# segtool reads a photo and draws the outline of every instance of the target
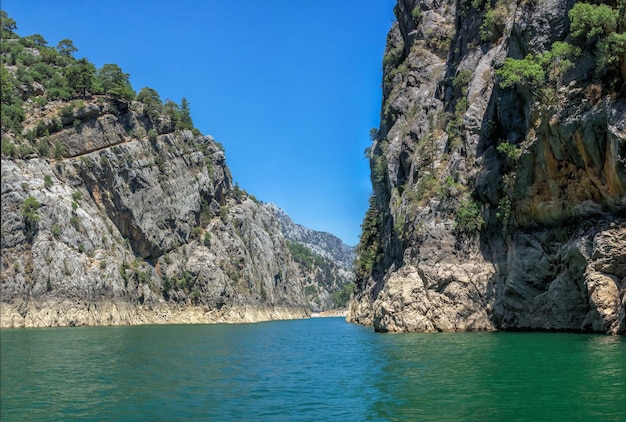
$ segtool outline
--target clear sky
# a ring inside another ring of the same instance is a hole
[[[394,0],[131,0],[1,0],[0,6],[17,22],[17,33],[22,36],[40,33],[53,47],[63,38],[70,38],[78,49],[75,58],[85,57],[99,68],[106,63],[116,63],[128,74],[135,91],[147,86],[157,90],[163,100],[169,98],[179,103],[183,96],[189,101],[195,126],[224,145],[228,164],[235,182],[262,201],[275,203],[286,211],[296,223],[334,234],[350,245],[356,245],[371,190],[368,163],[362,151],[370,144],[369,129],[378,126],[381,101],[381,71],[386,35],[393,21]]]

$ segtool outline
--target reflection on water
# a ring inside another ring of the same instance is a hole
[[[467,333],[387,335],[373,333],[371,329],[345,323],[342,319],[334,318],[238,325],[157,326],[1,330],[1,374],[0,416],[3,421],[44,420],[163,420],[178,419],[227,420],[571,420],[626,420],[626,340],[622,337],[573,334],[521,333]]]

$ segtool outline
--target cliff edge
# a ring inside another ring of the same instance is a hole
[[[373,190],[357,252],[357,280],[347,320],[372,325],[378,331],[451,331],[513,329],[573,330],[615,333],[626,332],[626,39],[623,1],[592,5],[563,0],[509,2],[398,0],[395,10],[397,19],[389,32],[383,66],[383,98],[380,127],[372,131],[373,144],[369,150]]]
[[[183,97],[180,105],[170,100],[162,102],[156,90],[146,87],[135,94],[127,75],[114,63],[98,69],[86,59],[74,59],[75,48],[70,40],[62,40],[54,49],[38,34],[22,38],[15,33],[16,23],[1,11],[0,70],[2,94],[1,230],[0,327],[98,325],[156,323],[252,322],[261,320],[305,317],[335,305],[333,294],[344,286],[337,280],[326,280],[326,270],[315,261],[303,268],[282,232],[281,221],[273,210],[233,183],[222,145],[193,127],[188,101]],[[314,252],[305,248],[303,253],[310,255]]]

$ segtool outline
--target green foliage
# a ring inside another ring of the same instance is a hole
[[[33,152],[33,148],[29,145],[31,144],[21,143],[23,144],[19,144],[18,150],[18,154],[17,154],[20,158],[24,158],[28,156]]]
[[[22,130],[22,122],[25,118],[25,114],[22,108],[22,101],[20,97],[14,93],[14,89],[18,83],[14,77],[9,73],[4,64],[0,64],[0,101],[1,105],[0,110],[0,122],[3,130],[10,130],[17,134],[20,134]]]
[[[199,223],[201,227],[205,227],[210,221],[213,216],[213,214],[211,211],[209,204],[206,199],[202,199],[200,211]]]
[[[605,4],[596,5],[585,3],[576,3],[569,12],[571,36],[587,42],[591,40],[596,41],[596,51],[598,59],[596,73],[603,74],[610,66],[614,66],[621,76],[622,80],[626,80],[626,33],[626,2],[622,0],[617,2],[617,10]]]
[[[198,288],[194,288],[191,292],[190,297],[195,301],[201,296],[201,292]]]
[[[390,65],[395,67],[400,61],[403,55],[404,51],[402,45],[397,47],[393,47],[387,50],[383,58],[383,67]]]
[[[437,180],[432,173],[425,173],[419,180],[416,186],[415,190],[408,192],[407,198],[412,202],[418,202],[422,201],[422,199],[430,197],[434,190],[437,184]]]
[[[508,228],[511,212],[511,202],[508,196],[505,196],[500,199],[498,204],[498,208],[496,213],[496,217],[498,218],[502,225],[505,232]]]
[[[2,155],[9,157],[16,157],[17,155],[17,149],[15,145],[9,139],[2,137],[1,144],[1,149]]]
[[[374,180],[376,183],[380,183],[384,182],[387,178],[387,163],[385,157],[381,155],[373,156],[374,166],[373,170]]]
[[[186,129],[190,130],[193,129],[193,124],[190,112],[190,104],[184,96],[181,101],[179,118],[175,129]]]
[[[73,200],[78,202],[79,201],[82,199],[82,195],[80,191],[76,191],[71,194]]]
[[[211,157],[205,157],[205,166],[209,175],[213,175],[214,170],[213,163]]]
[[[166,276],[165,275],[162,279],[162,285],[163,295],[167,298],[169,295],[169,291],[171,290],[172,286],[170,281],[168,277]]]
[[[69,87],[77,93],[81,94],[83,97],[86,96],[87,92],[92,89],[94,85],[96,69],[94,65],[83,58],[64,68],[64,75],[68,82]]]
[[[461,201],[457,210],[455,218],[455,229],[459,232],[470,234],[480,230],[484,223],[481,210],[480,204],[472,199],[468,199]]]
[[[123,72],[119,66],[115,64],[104,64],[102,68],[97,71],[95,76],[97,81],[101,86],[105,94],[113,98],[128,101],[132,101],[136,95],[129,81],[129,74]]]
[[[172,124],[176,129],[179,126],[180,116],[180,109],[177,103],[167,98],[163,106],[163,111],[165,115],[169,117]]]
[[[45,84],[48,80],[52,78],[56,72],[55,68],[41,61],[35,64],[31,69],[31,74],[34,79]]]
[[[65,146],[59,141],[57,141],[54,146],[54,157],[57,159],[61,159],[67,152],[67,150]]]
[[[332,293],[333,304],[335,308],[345,308],[351,296],[354,289],[354,283],[349,283],[344,285],[340,291],[334,292]]]
[[[40,203],[32,196],[28,196],[23,203],[22,210],[22,214],[25,219],[35,222],[39,221],[39,217],[36,213],[39,207],[40,207]]]
[[[423,14],[422,11],[419,6],[415,6],[411,12],[411,15],[414,23],[417,24],[419,23],[421,19]]]
[[[61,227],[57,224],[56,224],[52,226],[51,231],[53,236],[58,239],[60,235],[61,231]]]
[[[463,122],[463,118],[468,107],[467,103],[467,99],[464,95],[456,102],[454,114],[453,118],[449,120],[446,126],[445,130],[449,137],[449,141],[450,149],[454,149],[461,145],[464,124]]]
[[[187,293],[191,292],[194,286],[195,282],[194,276],[187,270],[182,270],[184,271],[175,278],[175,286],[179,289],[184,291]]]
[[[40,156],[45,157],[47,157],[50,153],[50,148],[48,143],[46,140],[42,140],[37,143],[36,148]]]
[[[158,132],[154,129],[150,129],[148,132],[148,139],[151,141],[156,141],[158,134]]]
[[[369,132],[369,136],[370,140],[375,141],[377,140],[380,134],[380,132],[378,128],[371,128]]]
[[[2,104],[0,107],[0,113],[1,127],[6,130],[10,130],[17,134],[21,134],[22,130],[22,122],[24,119],[25,115],[24,111],[21,106],[21,100],[19,100],[10,105]]]
[[[44,107],[47,103],[48,102],[46,98],[42,96],[37,96],[39,97],[35,97],[33,100],[36,106],[40,107]]]
[[[68,101],[72,96],[71,89],[67,79],[62,73],[56,72],[52,77],[46,84],[47,89],[46,94],[47,97],[52,100],[58,99]]]
[[[598,67],[603,68],[612,65],[621,71],[622,79],[626,79],[626,33],[612,33],[604,39],[598,44],[599,57],[598,62]]]
[[[144,104],[144,114],[148,116],[155,121],[159,116],[163,108],[163,104],[159,95],[157,91],[153,89],[148,87],[143,87],[139,92],[136,99]]]
[[[210,232],[206,231],[204,235],[203,243],[205,247],[210,247],[211,243],[211,236]]]
[[[45,47],[40,49],[40,56],[43,63],[49,64],[60,65],[62,64],[62,60],[58,53],[57,49]]]
[[[53,183],[52,179],[50,175],[46,174],[45,176],[44,174],[44,185],[46,188],[50,188],[53,184]]]
[[[355,263],[355,271],[358,277],[365,277],[372,274],[380,253],[381,246],[382,217],[379,211],[373,206],[372,199],[370,199],[370,206],[366,213],[364,220],[361,226],[361,235],[359,243],[356,248],[357,256]]]
[[[315,285],[306,285],[304,291],[305,296],[310,297],[314,296],[317,294],[317,290]]]
[[[489,8],[485,13],[480,29],[480,35],[483,42],[493,42],[503,35],[507,17],[508,17],[508,11],[506,5],[503,1],[498,1],[494,9]]]
[[[548,51],[538,54],[529,54],[523,59],[506,58],[501,68],[496,70],[496,75],[500,78],[499,85],[503,88],[515,86],[523,86],[534,96],[541,96],[544,103],[550,104],[556,95],[556,89],[565,74],[573,65],[571,59],[577,57],[580,53],[580,49],[565,42],[555,42]],[[550,81],[551,85],[545,83]]]
[[[220,206],[220,216],[222,220],[226,220],[227,216],[228,216],[229,210],[228,206]]]
[[[499,87],[504,88],[511,87],[517,85],[522,85],[527,86],[531,89],[537,89],[545,79],[545,72],[541,65],[533,54],[529,54],[523,59],[506,58],[501,68],[496,70],[496,75],[500,78]]]
[[[27,239],[31,241],[37,229],[37,224],[40,218],[37,212],[41,204],[32,196],[28,196],[24,201],[22,207],[22,213],[24,224],[24,233]]]
[[[453,193],[461,187],[461,185],[455,182],[453,176],[447,176],[442,184],[438,187],[437,196],[439,199],[443,199],[451,197]]]
[[[0,10],[0,36],[4,41],[4,39],[13,38],[14,33],[17,29],[16,21],[9,17],[5,10]]]
[[[516,161],[520,156],[522,151],[521,148],[516,145],[507,142],[503,142],[498,145],[496,149],[508,157],[511,160]]]
[[[197,226],[196,226],[191,229],[190,236],[192,238],[198,238],[201,233],[201,228]]]
[[[605,4],[595,5],[584,3],[576,3],[568,14],[571,22],[570,26],[570,30],[573,37],[579,37],[590,38],[597,35],[602,35],[606,36],[616,31],[618,19],[618,11]]]
[[[555,42],[552,46],[550,50],[536,56],[536,57],[542,68],[546,70],[549,81],[554,83],[558,83],[566,72],[575,65],[571,60],[571,58],[575,58],[581,54],[581,49],[566,42]]]
[[[473,71],[469,69],[464,69],[459,71],[458,72],[453,80],[452,85],[455,91],[455,95],[466,96],[469,84],[471,82]]]
[[[72,40],[68,39],[61,39],[63,40],[59,41],[56,47],[57,50],[60,55],[66,58],[72,58],[74,53],[79,50],[74,46],[74,45]]]
[[[32,34],[34,35],[27,36],[21,39],[27,41],[29,41],[28,42],[30,46],[43,47],[47,46],[47,42],[44,37],[40,34]]]
[[[258,205],[262,205],[262,202],[255,197],[254,195],[249,193],[244,189],[244,193],[248,196],[248,198]]]
[[[125,261],[123,261],[121,267],[120,265],[119,271],[120,275],[125,282],[128,282],[129,278],[129,275],[127,271],[129,268],[129,266],[127,262]]]
[[[294,261],[305,267],[309,272],[313,267],[315,262],[316,256],[309,248],[299,243],[293,242],[286,240],[287,246]]]

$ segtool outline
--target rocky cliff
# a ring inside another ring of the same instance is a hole
[[[81,109],[74,117],[84,122],[55,132],[50,141],[66,146],[66,152],[60,160],[34,156],[19,160],[2,159],[2,326],[31,325],[35,326],[179,321],[196,318],[200,321],[256,319],[255,313],[273,314],[275,309],[291,315],[307,315],[302,281],[290,256],[277,219],[260,204],[233,188],[223,151],[210,137],[194,136],[188,131],[165,133],[150,139],[129,134],[143,127],[140,111],[122,110],[112,114],[106,101],[102,107],[90,103],[83,109],[94,115],[88,118]],[[35,205],[30,216],[25,208],[28,201]],[[188,308],[193,308],[198,317],[186,316]]]
[[[288,246],[305,279],[305,291],[312,308],[316,312],[327,310],[336,307],[345,307],[342,291],[349,293],[354,282],[354,266],[355,254],[354,247],[346,245],[338,238],[330,233],[313,230],[293,222],[287,213],[274,204],[268,203],[265,207],[276,216],[280,223],[281,231],[288,242]]]
[[[623,2],[583,6],[564,0],[510,2],[399,0],[395,8],[397,20],[389,32],[383,66],[383,100],[380,128],[374,131],[370,152],[373,192],[358,249],[357,281],[348,316],[349,321],[373,325],[377,331],[440,331],[514,329],[579,330],[616,333],[626,332],[626,103],[625,90],[626,40]]]
[[[315,253],[325,258],[331,259],[340,267],[347,270],[352,270],[356,256],[354,247],[346,245],[337,237],[330,233],[313,230],[299,224],[294,223],[287,213],[274,204],[269,203],[265,206],[276,215],[280,222],[282,231],[285,238],[293,242],[297,242],[306,246]]]
[[[76,60],[62,48],[48,48],[40,37],[20,37],[11,32],[3,14],[2,51],[2,181],[0,317],[1,327],[213,322],[240,322],[303,317],[332,305],[330,293],[340,287],[336,279],[326,280],[326,274],[314,261],[307,269],[295,260],[275,211],[233,184],[221,145],[192,127],[187,104],[162,103],[156,91],[146,88],[135,97],[126,75],[115,65],[106,65],[97,72],[85,59]]]

